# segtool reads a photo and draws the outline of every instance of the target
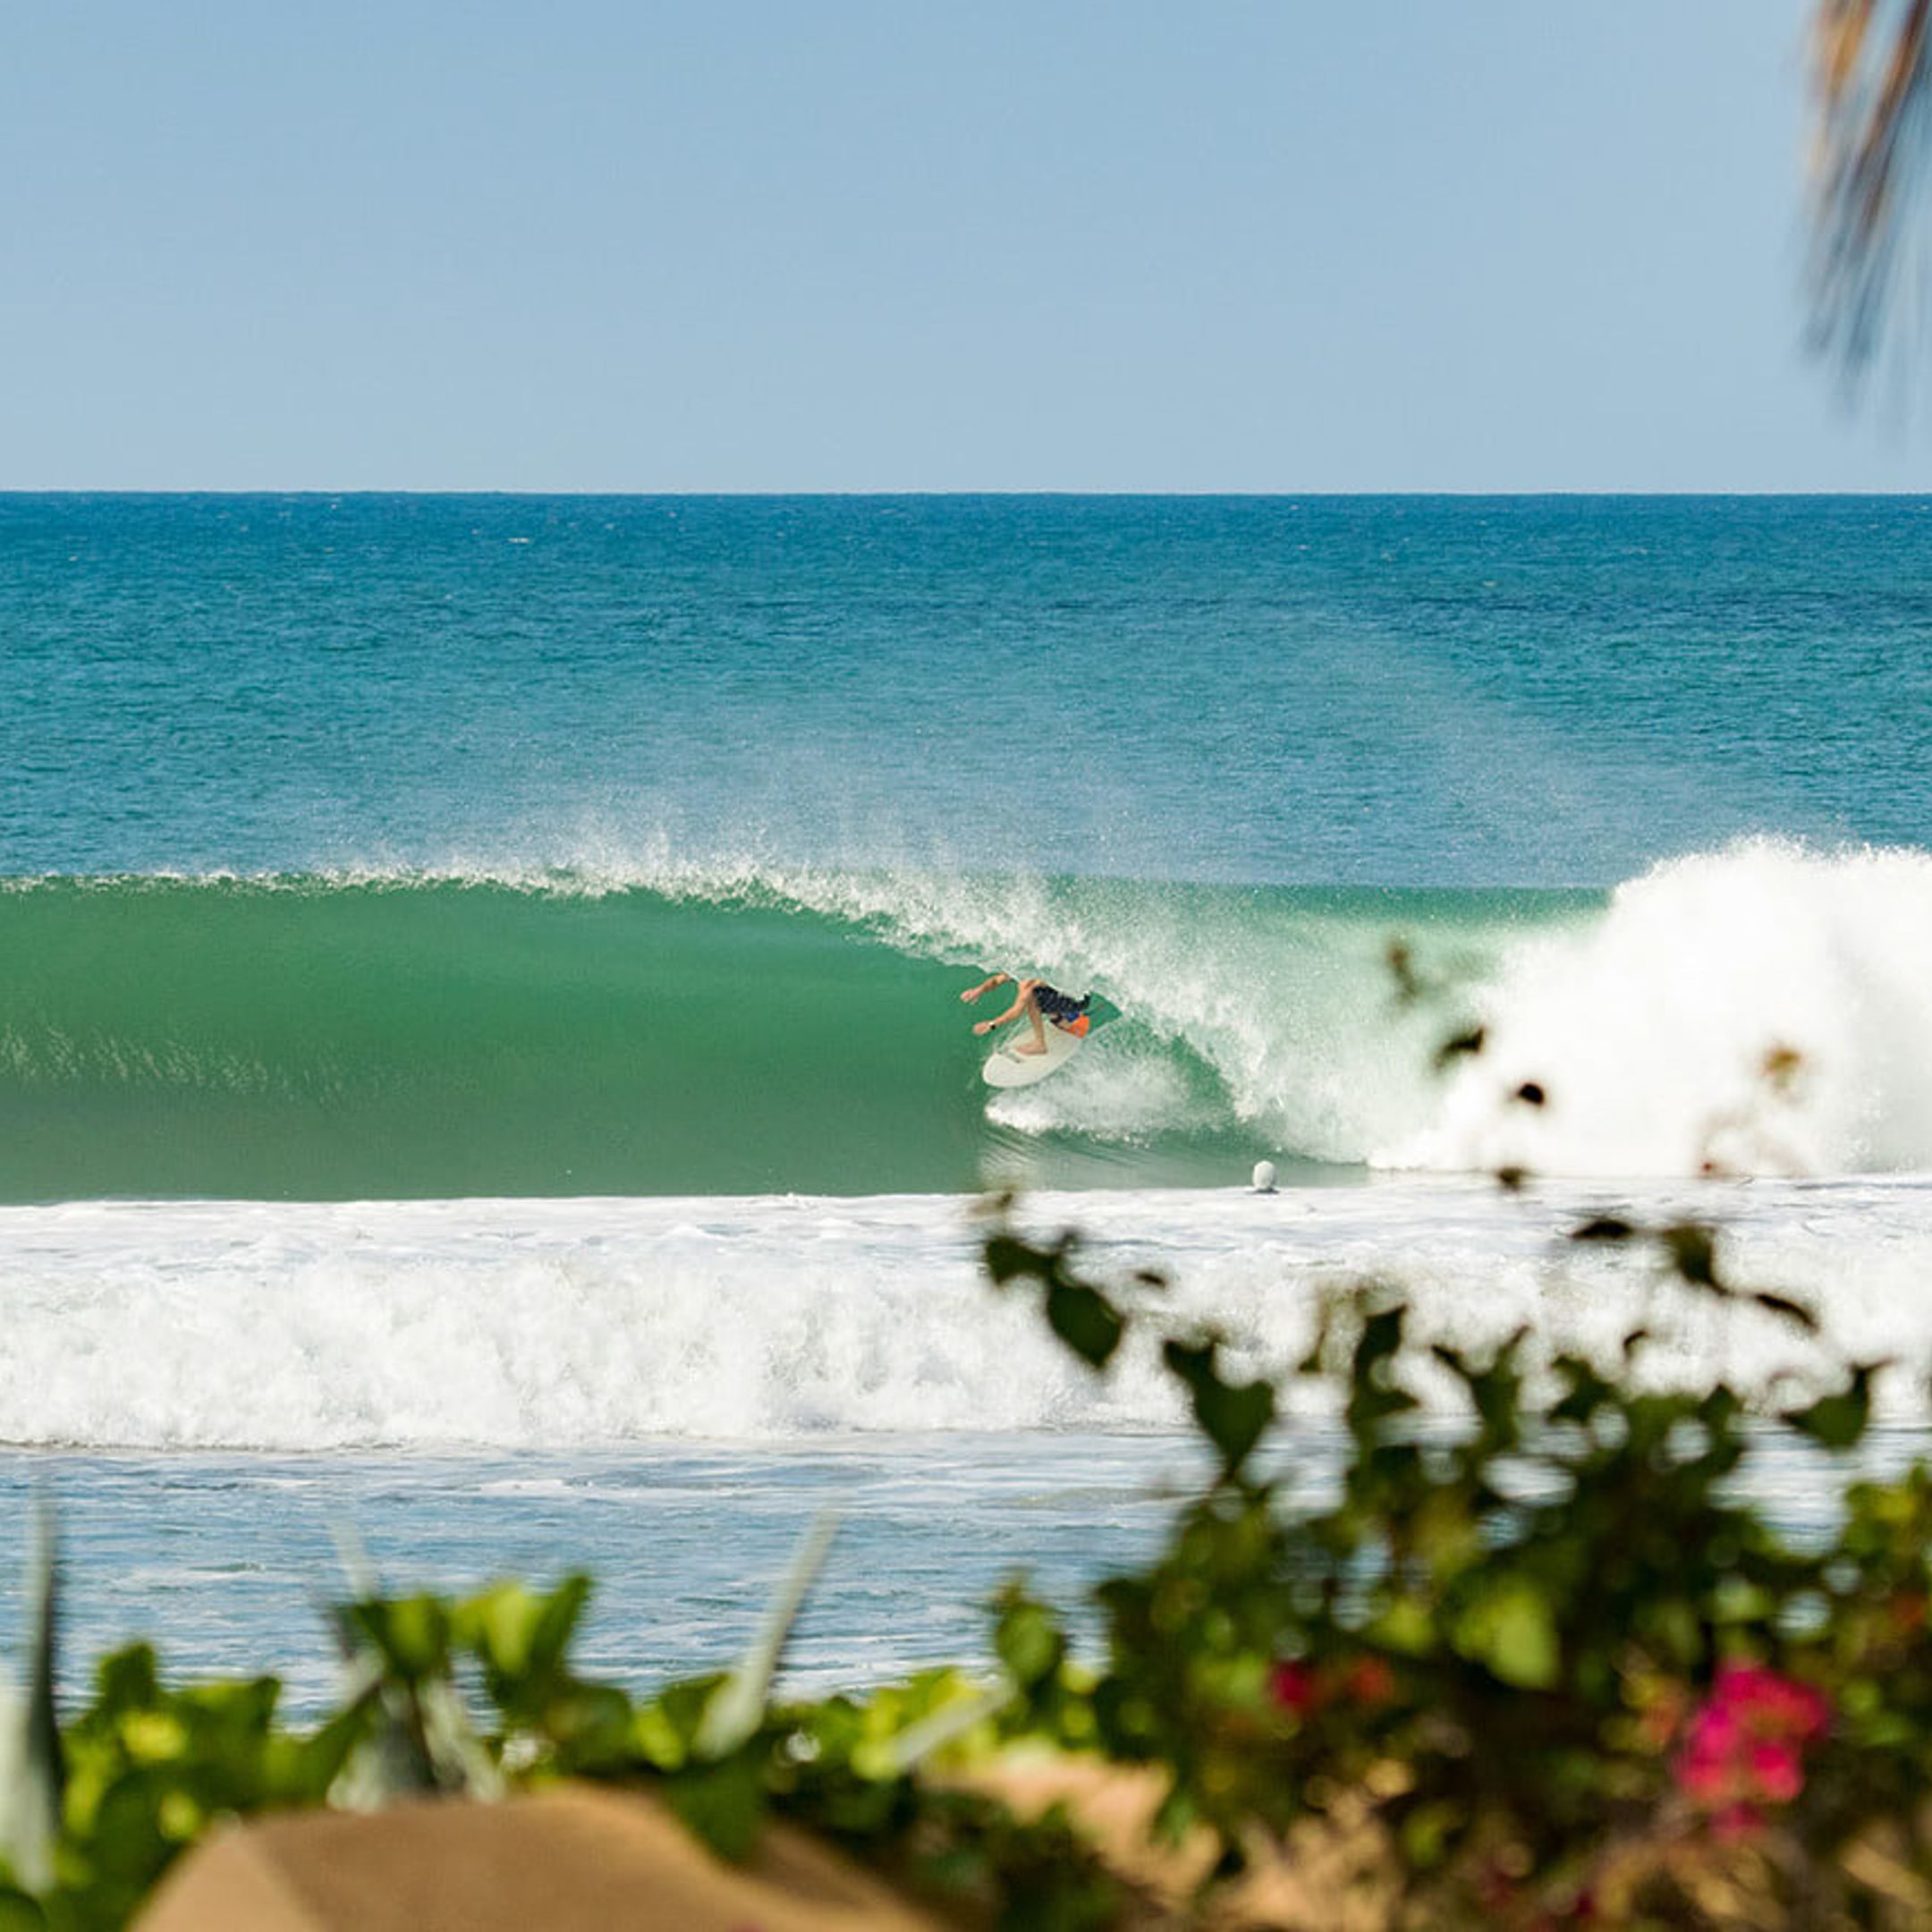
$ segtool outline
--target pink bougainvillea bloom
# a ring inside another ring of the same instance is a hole
[[[1750,1779],[1761,1795],[1772,1802],[1788,1803],[1799,1794],[1803,1782],[1800,1753],[1795,1744],[1781,1741],[1758,1741],[1749,1747],[1748,1760]]]
[[[1315,1673],[1304,1664],[1291,1660],[1275,1664],[1270,1681],[1271,1696],[1276,1706],[1299,1716],[1306,1716],[1318,1701],[1319,1688]]]
[[[1720,1804],[1730,1795],[1733,1767],[1743,1735],[1734,1713],[1713,1699],[1694,1712],[1677,1767],[1678,1783],[1691,1798],[1703,1804]]]
[[[1824,1731],[1829,1720],[1829,1704],[1816,1689],[1756,1665],[1728,1664],[1719,1668],[1709,1696],[1691,1716],[1674,1771],[1681,1788],[1695,1802],[1715,1812],[1717,1827],[1727,1835],[1757,1827],[1757,1805],[1790,1803],[1803,1788],[1802,1747]]]
[[[1820,1692],[1810,1687],[1757,1665],[1726,1665],[1718,1668],[1711,1699],[1736,1712],[1754,1733],[1806,1741],[1821,1732],[1828,1722],[1829,1706]]]

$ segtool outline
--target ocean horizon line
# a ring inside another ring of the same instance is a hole
[[[1307,489],[1274,488],[1004,487],[987,487],[638,488],[355,485],[338,487],[302,484],[288,486],[0,486],[0,502],[62,498],[85,502],[131,500],[465,500],[571,502],[895,502],[1052,501],[1136,503],[1174,501],[1283,504],[1492,502],[1499,503],[1709,502],[1713,503],[1870,501],[1932,503],[1932,490],[1861,488],[1772,489],[1643,489],[1606,487]]]

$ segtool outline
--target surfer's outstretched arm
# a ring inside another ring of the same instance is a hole
[[[1029,999],[1023,993],[1006,1011],[992,1018],[977,1021],[973,1029],[975,1035],[984,1035],[1018,1017],[1028,1006]]]
[[[970,1004],[978,1000],[984,993],[1008,981],[1012,976],[1003,972],[996,972],[976,986],[962,992],[960,996],[962,1002]]]
[[[1044,1034],[1039,1026],[1039,1015],[1033,1001],[1033,989],[1039,982],[1033,980],[1020,982],[1018,993],[1012,1005],[1004,1013],[991,1019],[976,1022],[974,1030],[975,1035],[983,1035],[1017,1018],[1023,1013],[1031,1011],[1034,1020],[1037,1037],[1044,1044]],[[998,975],[996,980],[1003,981],[1011,976]]]

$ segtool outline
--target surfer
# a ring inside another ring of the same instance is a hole
[[[1085,1029],[1076,1024],[1086,1015],[1093,996],[1090,993],[1077,999],[1056,989],[1041,979],[1020,979],[1014,1002],[1004,1013],[974,1023],[974,1035],[982,1036],[1025,1013],[1030,1021],[1033,1038],[1013,1050],[1022,1055],[1036,1055],[1046,1053],[1045,1021],[1070,1032],[1084,1032]],[[972,1004],[991,988],[1013,981],[1011,974],[998,971],[960,995],[962,1003]]]

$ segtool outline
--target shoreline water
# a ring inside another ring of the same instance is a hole
[[[1022,1570],[1074,1610],[1076,1628],[1091,1631],[1080,1597],[1097,1575],[1136,1559],[1159,1538],[1176,1485],[1194,1476],[1199,1456],[1180,1436],[979,1435],[966,1456],[955,1438],[911,1433],[775,1445],[657,1441],[597,1451],[335,1452],[299,1456],[198,1450],[138,1453],[0,1450],[0,1532],[23,1547],[33,1499],[52,1499],[58,1513],[64,1592],[63,1642],[71,1665],[138,1637],[155,1642],[173,1679],[275,1673],[294,1713],[319,1711],[336,1690],[335,1650],[321,1612],[349,1589],[336,1539],[351,1530],[391,1589],[470,1591],[504,1575],[547,1586],[580,1569],[597,1582],[579,1664],[635,1690],[735,1663],[756,1628],[811,1520],[828,1508],[840,1519],[833,1554],[791,1646],[787,1682],[814,1693],[884,1682],[928,1665],[990,1661],[985,1599]],[[22,1564],[0,1573],[0,1648],[16,1651],[21,1630]]]

